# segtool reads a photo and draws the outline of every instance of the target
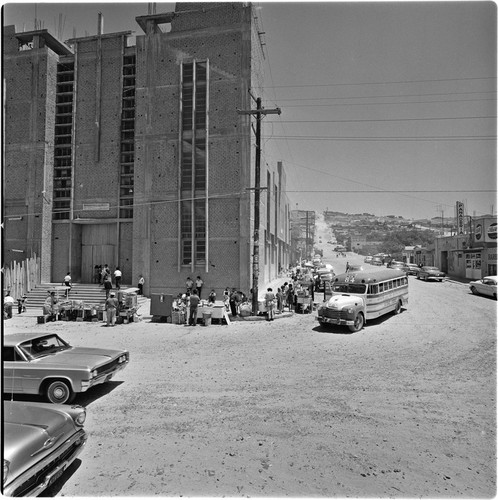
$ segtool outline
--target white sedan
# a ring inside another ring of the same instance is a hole
[[[496,299],[497,297],[497,292],[498,276],[488,276],[479,280],[473,281],[469,283],[470,289],[472,293],[490,296]]]

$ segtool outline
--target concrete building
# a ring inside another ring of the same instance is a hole
[[[255,109],[253,95],[261,95],[263,48],[256,10],[248,3],[177,3],[174,12],[140,16],[135,19],[142,31],[133,45],[130,31],[104,34],[103,20],[99,18],[97,34],[61,43],[46,30],[18,33],[13,25],[5,27],[3,39],[5,115],[4,152],[4,263],[37,253],[42,263],[42,282],[60,282],[69,269],[75,282],[92,282],[95,265],[120,266],[124,283],[135,285],[140,274],[145,278],[145,294],[182,292],[187,277],[202,276],[206,289],[232,287],[248,292],[252,285],[255,161],[254,134],[250,125],[254,117],[238,111]],[[260,215],[259,286],[276,277],[279,267],[289,265],[290,239],[290,215],[284,166],[280,163],[261,167],[261,193]]]
[[[486,276],[497,275],[497,217],[489,215],[481,217],[469,217],[462,234],[435,238],[435,265],[452,276],[470,279],[479,279]]]

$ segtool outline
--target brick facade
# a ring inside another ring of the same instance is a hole
[[[171,20],[171,30],[165,33],[154,28],[155,15],[136,18],[145,34],[136,36],[136,46],[127,46],[128,32],[103,34],[70,40],[71,51],[67,53],[51,39],[52,47],[19,51],[14,27],[4,29],[4,48],[7,94],[6,167],[11,189],[6,200],[6,215],[34,213],[40,216],[6,229],[7,247],[40,252],[45,281],[61,281],[69,268],[75,281],[89,281],[94,265],[106,263],[123,271],[123,282],[135,285],[140,274],[145,276],[145,293],[177,293],[183,290],[186,277],[203,276],[206,289],[215,288],[219,294],[227,285],[248,292],[251,287],[254,193],[249,188],[254,185],[254,140],[250,116],[237,112],[255,107],[248,89],[258,89],[262,81],[260,47],[251,6],[237,3],[178,3],[174,14],[161,18]],[[181,264],[179,239],[180,231],[179,181],[180,169],[180,71],[182,62],[208,62],[207,223],[207,260],[201,266]],[[290,242],[289,205],[285,190],[285,170],[280,163],[261,168],[262,187],[270,173],[270,197],[261,194],[260,264],[260,287],[276,276],[279,267],[287,267]],[[52,200],[57,62],[74,61],[74,85],[72,109],[71,209],[68,220],[52,220]],[[124,196],[121,175],[124,104],[123,95],[123,59],[127,55],[135,58],[135,72],[133,142],[133,181],[129,191],[133,196],[133,219],[120,218],[120,197]],[[36,188],[45,178],[46,202]]]

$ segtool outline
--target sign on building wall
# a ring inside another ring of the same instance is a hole
[[[475,226],[475,240],[480,243],[485,242],[497,242],[497,224],[496,219],[481,219],[476,221]]]
[[[90,204],[83,204],[83,210],[86,211],[109,211],[110,209],[110,204],[108,203],[94,203]]]
[[[462,202],[457,201],[456,203],[457,225],[457,234],[464,234],[464,203]]]

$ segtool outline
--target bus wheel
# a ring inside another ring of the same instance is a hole
[[[397,303],[396,308],[395,306],[394,313],[395,315],[400,314],[402,306],[401,300],[400,299]]]
[[[354,321],[354,325],[349,325],[348,327],[351,332],[356,332],[360,331],[363,327],[364,323],[364,317],[362,313],[358,313]]]

